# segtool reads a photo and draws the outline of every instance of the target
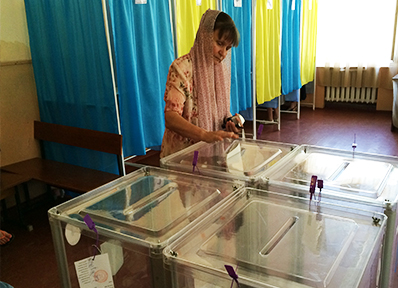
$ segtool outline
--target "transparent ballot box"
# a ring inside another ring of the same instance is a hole
[[[322,198],[326,197],[346,204],[353,203],[361,203],[378,210],[388,216],[385,248],[383,254],[381,287],[398,287],[397,256],[397,226],[398,222],[397,215],[398,187],[398,157],[355,152],[307,145],[303,145],[271,168],[268,175],[269,183],[278,184],[293,188],[287,192],[298,191],[297,187],[305,187],[301,196],[310,197],[310,188],[314,190],[313,196],[317,197],[320,191]],[[318,179],[323,181],[323,188],[320,190]],[[311,187],[311,180],[314,176],[318,177]]]
[[[166,247],[163,251],[166,269],[171,269],[173,288],[186,287],[290,287],[376,287],[381,247],[387,217],[381,213],[326,203],[320,205],[305,198],[252,188],[243,188],[236,194],[187,233]]]
[[[203,217],[217,207],[219,203],[231,197],[244,184],[237,181],[222,180],[152,167],[144,167],[134,172],[53,208],[48,211],[62,287],[98,287],[96,286],[85,286],[81,283],[94,282],[101,278],[94,278],[94,266],[99,270],[108,271],[108,280],[113,282],[115,287],[163,287],[170,287],[170,273],[163,269],[162,250],[166,245]],[[95,258],[98,262],[103,259],[104,264],[94,263]],[[94,222],[94,229],[88,221]],[[109,269],[99,269],[104,265]],[[101,287],[114,287],[112,286],[97,286]]]
[[[262,181],[268,169],[283,158],[297,147],[298,145],[267,141],[240,138],[235,140],[228,139],[213,143],[199,142],[173,154],[160,159],[160,166],[166,168],[174,170],[187,172],[219,178],[228,179],[239,179],[245,181],[251,186]]]

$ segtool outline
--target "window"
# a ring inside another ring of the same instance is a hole
[[[340,67],[361,65],[368,66],[388,66],[391,61],[391,57],[393,42],[394,25],[396,0],[318,0],[317,55],[317,66],[321,67],[328,63],[331,67],[340,65]]]

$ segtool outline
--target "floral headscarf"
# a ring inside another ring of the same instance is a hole
[[[213,55],[213,38],[215,21],[220,11],[208,9],[202,16],[193,47],[191,48],[190,52],[193,68],[193,74],[194,90],[195,96],[198,100],[198,122],[199,127],[212,131],[220,130],[224,117],[230,115],[230,98],[231,58],[230,51],[225,59],[220,64],[214,64]]]

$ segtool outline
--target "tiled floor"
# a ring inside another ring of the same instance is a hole
[[[301,144],[310,144],[334,148],[349,150],[356,134],[357,151],[398,156],[398,133],[391,133],[391,112],[382,112],[371,109],[333,106],[314,110],[305,107],[301,108],[301,119],[297,120],[295,114],[282,114],[281,128],[279,132],[275,125],[266,125],[260,138],[273,141]],[[28,223],[32,224],[33,228],[30,232],[14,224],[3,223],[2,228],[12,233],[16,236],[14,241],[10,245],[0,248],[1,258],[0,280],[11,284],[16,288],[28,288],[47,287],[56,288],[60,286],[50,228],[46,211],[57,203],[48,203],[39,206],[26,213],[25,217]],[[141,163],[155,165],[159,164],[158,153],[153,153],[153,155],[144,159],[139,158]],[[252,133],[252,122],[246,121],[246,133]],[[258,112],[258,120],[265,116],[265,112]],[[10,216],[17,216],[16,211],[9,209]]]

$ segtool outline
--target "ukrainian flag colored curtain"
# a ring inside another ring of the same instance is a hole
[[[25,5],[33,66],[39,106],[41,121],[113,133],[118,133],[118,128],[115,103],[113,93],[112,78],[105,33],[101,0],[84,1],[78,0],[25,0]],[[109,154],[76,147],[70,147],[56,143],[44,143],[45,158],[118,174],[118,169],[116,156]]]
[[[318,4],[317,0],[303,0],[303,9],[302,13],[303,17],[302,26],[302,30],[301,69],[301,78],[302,86],[314,80],[315,67],[316,47],[317,23],[317,8]]]
[[[301,4],[301,0],[282,0],[282,34],[281,57],[281,76],[282,94],[287,95],[293,91],[302,88],[300,73],[300,24]]]
[[[251,81],[252,65],[252,5],[251,1],[242,1],[242,7],[234,7],[233,1],[227,0],[222,1],[222,8],[225,13],[229,14],[234,21],[237,28],[240,34],[240,41],[239,46],[231,49],[231,93],[230,110],[232,114],[238,113],[252,106],[252,81]]]
[[[268,1],[257,1],[256,6],[256,28],[256,74],[257,102],[260,104],[271,100],[277,97],[281,94],[281,72],[280,49],[280,19],[281,15],[280,10],[280,1],[278,0]],[[272,9],[267,9],[267,3],[272,2]]]
[[[175,58],[173,44],[169,5],[168,1],[147,1],[147,4],[135,4],[133,0],[109,0],[109,8],[112,22],[117,76],[117,83],[120,107],[120,119],[123,138],[124,156],[145,155],[146,148],[161,145],[164,129],[164,103],[163,99],[169,66]]]
[[[216,0],[202,0],[201,6],[198,6],[196,0],[176,0],[176,20],[177,26],[176,31],[177,37],[178,57],[179,57],[188,53],[193,45],[197,30],[199,26],[201,18],[205,11],[209,9],[217,9]]]

